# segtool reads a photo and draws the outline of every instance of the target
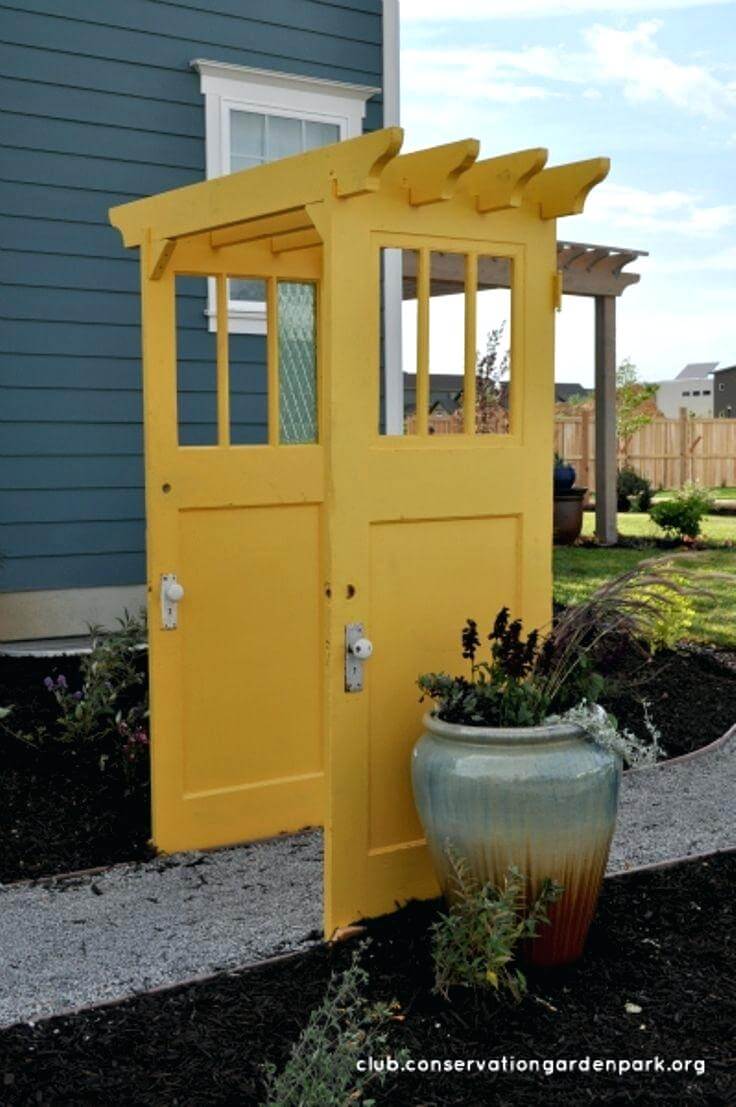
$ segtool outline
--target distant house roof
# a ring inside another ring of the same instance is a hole
[[[700,379],[704,378],[715,371],[718,364],[718,362],[689,363],[681,370],[676,379],[689,379],[693,378]]]
[[[720,369],[714,371],[716,375],[728,373],[733,373],[736,369],[736,364],[731,366],[727,366]]]
[[[578,396],[591,397],[594,391],[576,383],[569,383],[555,382],[555,402],[564,403],[568,402],[571,397]]]
[[[430,411],[436,411],[441,408],[450,415],[457,410],[462,394],[464,382],[463,376],[458,374],[430,374]],[[416,374],[403,373],[406,411],[413,411],[415,407],[416,385]]]

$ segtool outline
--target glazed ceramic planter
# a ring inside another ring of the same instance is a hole
[[[539,927],[539,935],[530,945],[528,960],[537,965],[567,964],[581,955],[604,875],[616,816],[621,770],[621,758],[587,739],[580,727],[562,724],[527,728],[485,728],[448,724],[428,714],[424,718],[425,729],[412,754],[412,776],[415,800],[437,876],[445,893],[449,887],[448,844],[469,862],[478,879],[498,884],[513,863],[530,879],[530,895],[535,896],[545,878],[552,878],[564,886],[564,895],[550,910],[551,925]]]

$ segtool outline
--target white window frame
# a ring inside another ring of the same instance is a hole
[[[250,111],[267,115],[276,115],[337,125],[341,140],[361,135],[368,98],[382,91],[378,88],[266,70],[195,58],[190,65],[200,74],[200,87],[205,99],[206,173],[208,179],[230,173],[230,117],[233,110]],[[266,334],[266,304],[257,302],[247,304],[231,301],[228,312],[230,333]],[[210,331],[216,331],[216,295],[214,279],[208,282],[208,326]]]

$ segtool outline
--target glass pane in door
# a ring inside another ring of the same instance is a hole
[[[278,340],[280,419],[280,443],[285,444],[300,444],[315,443],[318,439],[317,400],[316,319],[316,289],[313,283],[280,281],[278,285]]]

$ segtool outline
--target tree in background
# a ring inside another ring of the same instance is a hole
[[[616,417],[619,446],[625,457],[631,437],[636,431],[650,423],[657,413],[656,399],[657,386],[639,381],[637,368],[628,357],[620,363],[616,371]]]
[[[476,425],[479,433],[500,433],[508,430],[508,383],[504,389],[504,378],[508,376],[510,365],[510,354],[508,349],[502,353],[500,347],[506,325],[505,321],[498,327],[487,333],[485,353],[477,355],[476,368]]]

